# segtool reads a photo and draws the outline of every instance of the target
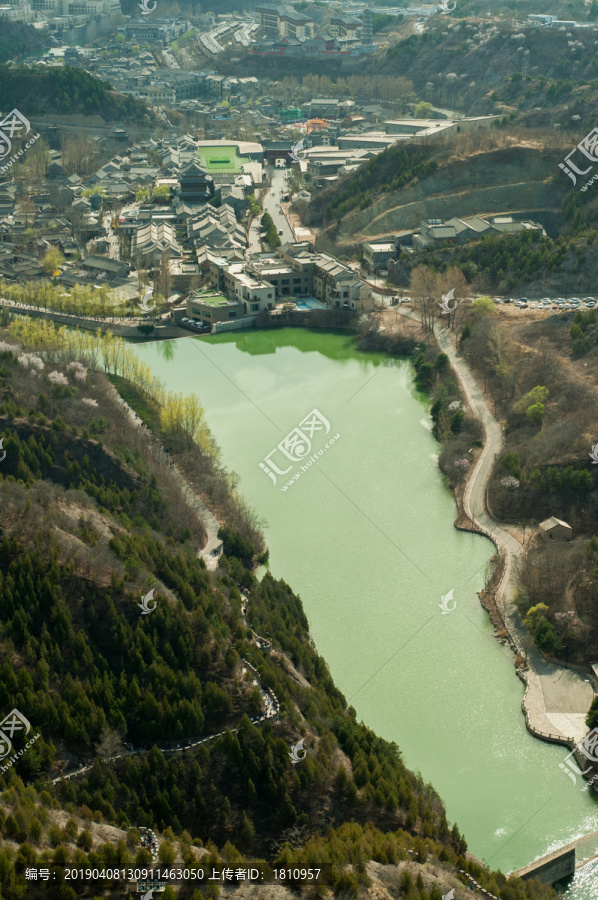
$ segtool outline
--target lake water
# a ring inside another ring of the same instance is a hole
[[[239,333],[134,346],[135,351],[170,390],[198,393],[228,468],[239,474],[241,492],[264,520],[272,574],[286,580],[301,597],[318,651],[328,661],[335,682],[365,723],[400,747],[406,764],[432,783],[445,803],[449,820],[457,822],[472,851],[494,868],[509,871],[585,833],[598,829],[598,802],[558,769],[568,750],[538,741],[527,733],[521,708],[524,687],[514,672],[511,653],[499,644],[477,597],[493,547],[484,537],[458,532],[453,526],[457,508],[437,465],[438,446],[432,434],[427,401],[415,389],[409,362],[357,351],[348,335],[288,329],[277,331]],[[598,892],[598,868],[587,867],[568,890],[568,900],[594,900]],[[298,458],[311,435],[311,446],[303,461],[294,462],[278,448],[279,443]]]

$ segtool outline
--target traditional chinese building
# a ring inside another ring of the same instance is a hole
[[[215,190],[213,178],[200,166],[196,162],[191,162],[180,170],[178,178],[180,186],[180,196],[183,201],[192,203],[205,202],[214,196]]]

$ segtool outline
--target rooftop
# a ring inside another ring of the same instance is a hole
[[[558,525],[562,526],[568,529],[572,528],[568,523],[553,516],[551,517],[541,522],[539,527],[545,530],[549,528],[552,528]]]
[[[230,305],[238,305],[237,300],[231,300],[223,294],[219,292],[211,291],[195,291],[191,292],[189,299],[194,302],[198,302],[203,304],[212,308],[221,308]]]

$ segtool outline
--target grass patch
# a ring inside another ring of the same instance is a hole
[[[237,147],[206,146],[199,149],[199,153],[201,164],[208,172],[237,171],[241,171],[242,165],[249,162],[248,158],[237,156]]]

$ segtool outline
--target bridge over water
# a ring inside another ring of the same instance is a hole
[[[567,844],[533,861],[527,865],[510,873],[523,879],[536,877],[543,882],[551,885],[558,881],[571,876],[577,871],[598,858],[598,830],[582,836]],[[576,854],[578,850],[589,852],[588,856],[576,863]]]

